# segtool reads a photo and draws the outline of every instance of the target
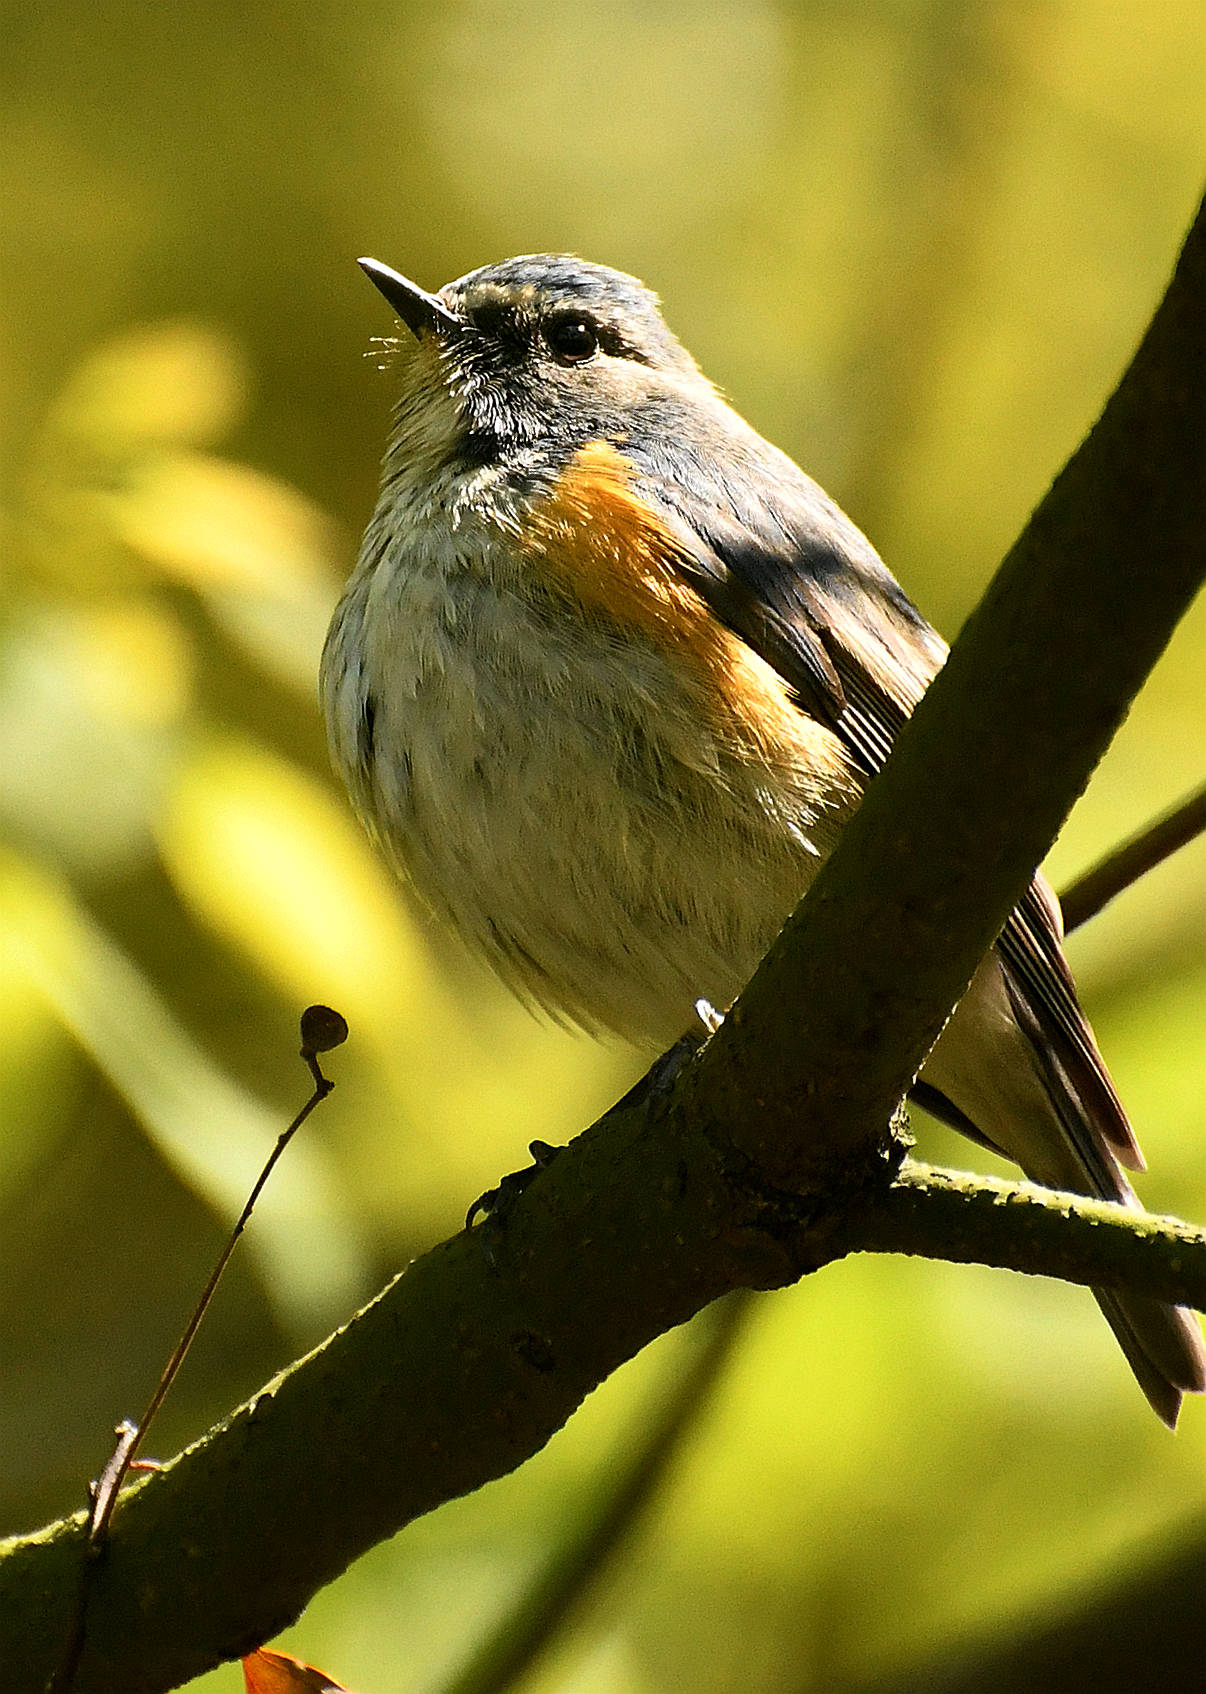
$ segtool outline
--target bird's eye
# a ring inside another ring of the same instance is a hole
[[[592,358],[598,349],[598,336],[592,325],[582,318],[562,317],[554,319],[547,324],[545,332],[548,345],[558,360],[566,364],[580,364]]]

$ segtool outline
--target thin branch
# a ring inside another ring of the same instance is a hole
[[[972,1175],[906,1160],[895,1181],[845,1221],[842,1231],[849,1250],[898,1252],[957,1263],[973,1263],[1056,1277],[1081,1284],[1118,1287],[1206,1311],[1206,1228],[1027,1183]]]
[[[104,1542],[122,1484],[134,1463],[148,1430],[180,1370],[216,1292],[219,1283],[245,1229],[259,1197],[284,1152],[297,1131],[335,1086],[322,1074],[316,1053],[303,1047],[302,1056],[310,1070],[315,1085],[310,1096],[276,1140],[230,1232],[179,1339],[164,1368],[142,1416],[134,1425],[122,1424],[114,1456],[93,1493],[93,1506],[89,1526],[89,1538],[93,1546]]]
[[[86,1544],[82,1552],[75,1608],[62,1647],[61,1658],[49,1681],[48,1694],[70,1694],[85,1640],[89,1605],[99,1565],[107,1548],[110,1526],[123,1484],[133,1469],[159,1469],[158,1465],[137,1458],[150,1427],[176,1379],[265,1185],[294,1135],[336,1085],[322,1073],[318,1055],[344,1043],[349,1031],[342,1015],[323,1005],[310,1005],[301,1016],[301,1057],[311,1073],[313,1092],[279,1136],[257,1178],[152,1393],[142,1416],[135,1423],[123,1418],[115,1430],[116,1446],[96,1481],[89,1485],[90,1506]]]
[[[1096,916],[1112,900],[1206,830],[1206,789],[1206,784],[1180,804],[1108,854],[1074,881],[1060,896],[1066,932],[1070,933]]]

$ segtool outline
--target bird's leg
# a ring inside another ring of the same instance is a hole
[[[473,1228],[480,1213],[483,1220],[482,1247],[488,1263],[492,1266],[512,1208],[534,1179],[563,1149],[538,1140],[530,1143],[531,1165],[505,1175],[496,1186],[478,1197],[466,1213],[465,1228]],[[683,1066],[720,1027],[724,1017],[705,999],[701,998],[694,1003],[700,1027],[690,1029],[663,1053],[611,1110],[625,1110],[655,1102],[668,1093]]]

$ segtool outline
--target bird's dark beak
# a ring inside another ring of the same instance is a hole
[[[401,320],[417,335],[424,330],[440,331],[460,327],[460,320],[434,295],[427,292],[389,267],[371,258],[363,257],[357,261],[365,274],[383,295]]]

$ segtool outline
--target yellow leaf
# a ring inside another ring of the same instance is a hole
[[[246,377],[241,359],[231,339],[198,323],[176,322],[141,327],[102,346],[83,363],[59,398],[50,420],[52,430],[109,454],[152,443],[199,443],[221,439],[238,420],[246,404]]]
[[[340,1007],[360,1035],[373,1031],[384,1045],[394,1043],[400,1025],[429,1025],[433,1005],[442,999],[421,938],[395,887],[354,821],[331,791],[297,767],[253,744],[232,740],[205,742],[184,762],[161,827],[160,845],[168,871],[185,901],[213,928],[252,960],[290,998],[303,1002],[318,1000]]]
[[[287,599],[330,585],[328,526],[316,507],[294,489],[246,466],[198,453],[174,452],[150,456],[141,462],[122,491],[108,497],[111,520],[124,542],[162,569],[197,590],[240,589]]]

